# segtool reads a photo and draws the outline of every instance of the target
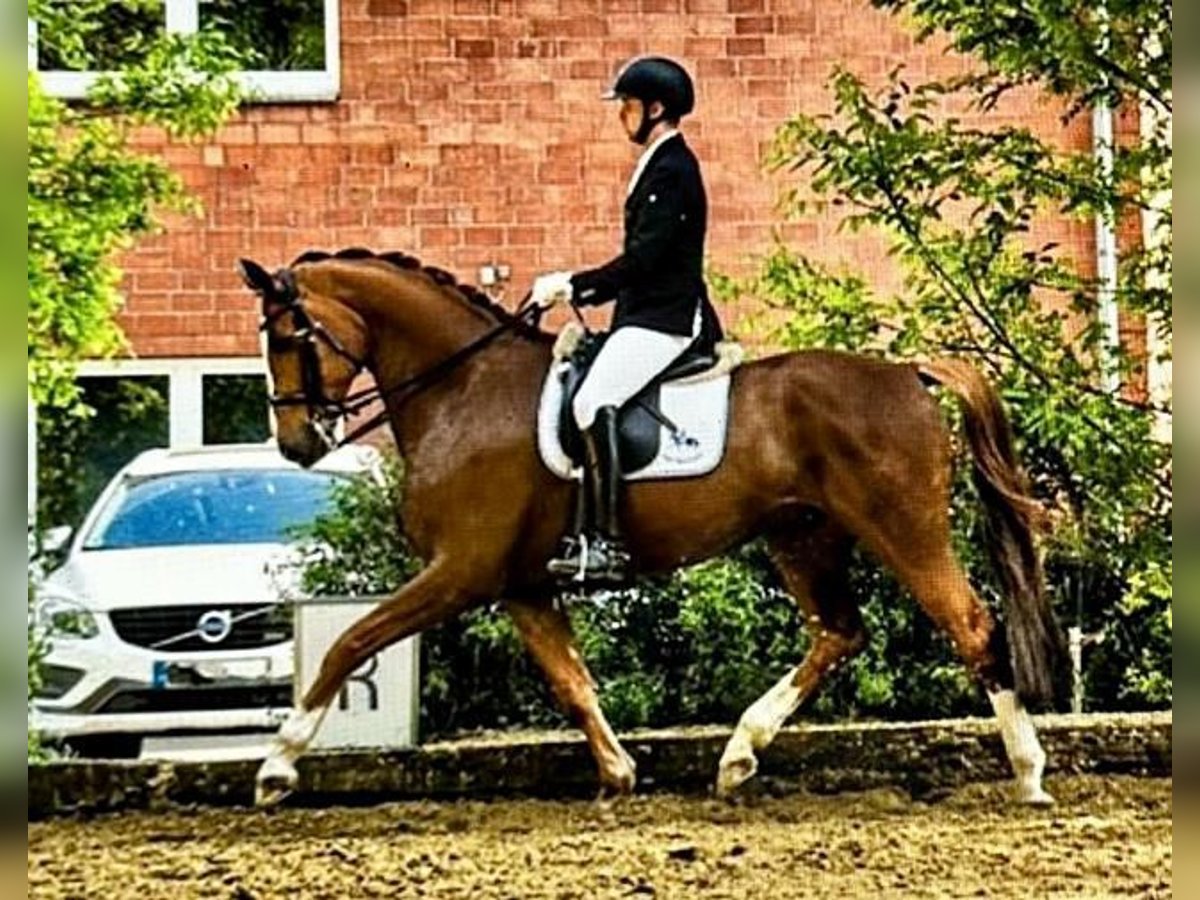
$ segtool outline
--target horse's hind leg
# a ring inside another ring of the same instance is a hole
[[[306,693],[300,706],[293,710],[278,732],[256,778],[256,804],[267,805],[277,803],[293,789],[298,779],[295,763],[311,743],[331,703],[346,679],[373,656],[396,642],[440,623],[487,593],[467,584],[454,572],[471,571],[469,567],[442,564],[429,566],[401,588],[399,592],[353,624],[337,639],[325,654],[318,675]]]
[[[768,745],[788,718],[815,692],[830,673],[865,646],[866,632],[856,604],[848,597],[847,570],[852,542],[844,535],[827,526],[809,534],[775,538],[770,541],[771,556],[788,590],[800,605],[812,637],[812,643],[802,663],[793,669],[743,713],[720,761],[717,782],[717,794],[726,795],[754,775],[757,769],[756,753]]]
[[[560,704],[585,734],[598,767],[603,790],[621,794],[631,793],[635,783],[635,763],[620,745],[600,707],[594,683],[579,652],[569,619],[564,612],[546,602],[506,600],[505,605],[513,619],[527,648],[544,671]]]
[[[911,590],[924,610],[949,636],[958,654],[974,677],[983,684],[997,718],[1002,739],[1016,778],[1017,796],[1020,801],[1035,804],[1050,804],[1054,799],[1042,789],[1041,779],[1046,759],[1030,716],[1014,689],[1006,635],[973,590],[951,548],[948,530],[938,551],[927,554],[909,554],[889,561],[899,577]]]

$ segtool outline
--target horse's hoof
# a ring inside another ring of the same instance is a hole
[[[293,793],[294,788],[279,780],[257,781],[255,792],[255,806],[262,808],[268,808],[280,805],[285,799]]]
[[[278,805],[296,789],[298,782],[298,774],[294,766],[279,757],[268,757],[263,763],[256,776],[255,799],[256,806],[267,807]]]
[[[627,796],[633,794],[636,784],[636,766],[632,759],[627,754],[623,754],[623,764],[614,771],[602,773],[599,799]]]
[[[723,757],[719,765],[716,787],[717,797],[728,797],[744,783],[755,775],[757,771],[757,760],[751,752],[744,755]]]
[[[1056,801],[1053,796],[1048,793],[1039,786],[1033,786],[1023,785],[1018,787],[1017,796],[1018,802],[1024,805],[1043,807],[1048,807],[1054,805]]]

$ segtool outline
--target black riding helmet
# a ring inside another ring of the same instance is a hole
[[[649,133],[658,122],[664,120],[676,121],[694,109],[695,95],[692,79],[681,65],[665,57],[643,57],[631,61],[622,68],[610,90],[603,95],[603,99],[635,98],[643,103],[643,118],[638,130],[631,138],[637,144],[644,143]],[[651,118],[649,108],[654,101],[663,105],[663,115]]]

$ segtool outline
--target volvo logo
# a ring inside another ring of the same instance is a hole
[[[229,610],[210,610],[201,615],[197,623],[197,632],[202,640],[211,644],[220,643],[228,637],[232,629],[232,617]]]

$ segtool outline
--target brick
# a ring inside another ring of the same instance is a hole
[[[780,80],[750,80],[748,83],[748,92],[750,96],[755,98],[770,97],[786,97],[788,85],[786,81]]]
[[[504,243],[509,246],[518,245],[541,245],[546,239],[546,228],[537,226],[506,227],[504,234]]]
[[[723,55],[725,48],[725,39],[718,37],[686,37],[684,45],[685,55],[689,57],[714,57]]]
[[[367,8],[367,15],[374,18],[387,17],[405,17],[408,13],[408,0],[369,0]]]
[[[760,37],[754,38],[729,38],[726,42],[726,51],[729,56],[762,56],[765,51],[765,41]]]
[[[751,58],[739,58],[736,63],[736,73],[746,79],[746,84],[751,84],[755,78],[781,74],[781,60],[768,58]]]
[[[250,124],[228,124],[217,133],[217,140],[224,145],[236,145],[240,144],[251,145],[257,142],[256,127]]]
[[[814,34],[816,30],[816,15],[814,10],[809,10],[793,14],[779,15],[776,21],[776,31],[781,34]]]
[[[392,166],[395,162],[395,149],[389,145],[360,145],[351,147],[351,160],[356,165],[381,166]]]
[[[176,289],[181,285],[181,276],[178,272],[150,270],[151,271],[141,271],[133,273],[133,287],[139,291],[160,291]]]
[[[515,55],[519,58],[532,58],[543,59],[557,56],[557,43],[552,40],[536,40],[524,39],[518,41],[515,46]]]
[[[169,306],[172,311],[182,313],[209,312],[216,309],[215,300],[212,294],[196,292],[170,294]]]
[[[495,39],[475,39],[455,38],[454,43],[454,56],[461,58],[469,58],[474,59],[495,57],[497,52]]]
[[[775,19],[771,16],[755,16],[751,17],[739,17],[735,19],[734,33],[738,35],[749,35],[770,34],[775,32]]]
[[[495,146],[468,144],[464,145],[445,145],[440,148],[440,160],[442,166],[451,167],[465,167],[474,168],[495,166],[499,159],[499,149]]]
[[[172,294],[165,292],[157,292],[137,290],[128,300],[123,312],[122,316],[128,319],[135,320],[137,316],[143,313],[168,312],[173,309]],[[125,290],[130,290],[130,285],[124,285]]]
[[[339,144],[342,138],[340,130],[330,125],[320,124],[308,124],[301,127],[301,141],[306,144]]]
[[[269,123],[261,125],[258,129],[258,141],[268,144],[274,143],[279,144],[300,144],[300,126],[293,124],[283,124]]]
[[[697,61],[696,70],[698,76],[706,81],[712,79],[727,78],[733,75],[735,71],[734,61],[726,58],[702,58]]]
[[[463,232],[464,242],[469,245],[482,246],[497,246],[503,243],[504,229],[497,227],[483,226],[464,227]]]
[[[410,223],[410,212],[407,208],[375,206],[366,211],[365,222],[371,226],[385,227],[406,226]]]
[[[581,164],[571,162],[548,162],[538,166],[537,179],[541,184],[577,184],[582,181],[583,171]]]
[[[413,225],[443,225],[447,223],[448,219],[448,215],[447,210],[443,207],[416,207],[411,210],[411,220]]]
[[[427,60],[420,63],[420,68],[422,77],[434,83],[456,81],[465,78],[467,72],[465,60]]]
[[[574,79],[584,79],[605,82],[610,76],[610,67],[608,63],[602,60],[581,60],[570,63],[570,77]]]
[[[604,37],[607,33],[607,24],[605,19],[597,16],[577,16],[541,19],[534,19],[532,23],[532,33],[534,37],[560,39],[569,38]]]
[[[462,242],[460,229],[451,227],[422,227],[419,231],[419,240],[422,247],[433,248],[453,247],[458,245]]]

